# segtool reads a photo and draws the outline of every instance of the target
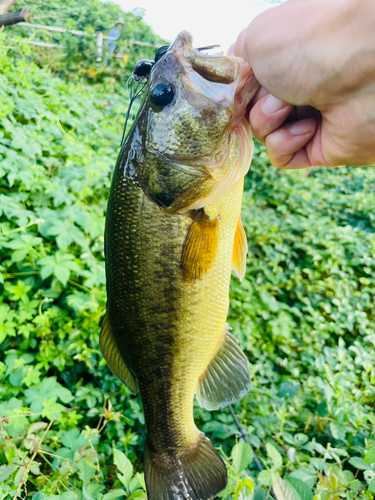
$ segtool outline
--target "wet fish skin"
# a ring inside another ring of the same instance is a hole
[[[226,486],[227,468],[209,440],[196,428],[193,417],[193,399],[196,392],[200,403],[210,409],[224,406],[247,393],[250,381],[247,361],[225,324],[229,304],[228,293],[235,244],[242,246],[238,253],[243,258],[245,244],[240,223],[243,178],[250,163],[251,138],[242,117],[248,100],[258,87],[251,81],[250,69],[233,59],[223,61],[223,71],[215,71],[215,81],[209,82],[209,64],[203,77],[192,68],[197,56],[192,48],[190,35],[183,31],[166,55],[155,66],[151,76],[150,89],[160,81],[170,81],[175,87],[175,102],[163,110],[154,109],[146,95],[138,117],[121,153],[114,173],[107,214],[105,241],[108,303],[101,335],[102,352],[112,370],[134,393],[140,392],[146,423],[145,475],[148,497],[152,500],[206,500],[213,497]],[[221,73],[227,82],[218,83]],[[204,59],[194,66],[204,67]]]

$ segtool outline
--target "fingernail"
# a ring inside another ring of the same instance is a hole
[[[265,99],[264,103],[264,107],[266,111],[268,114],[272,114],[278,111],[284,107],[285,107],[287,103],[277,98],[272,95],[270,95]]]
[[[306,134],[313,131],[315,129],[316,125],[316,121],[317,120],[309,118],[311,119],[307,119],[299,121],[291,125],[290,125],[289,129],[293,135],[297,135],[295,136]]]

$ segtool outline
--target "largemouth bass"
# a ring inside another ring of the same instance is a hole
[[[229,301],[229,282],[232,268],[241,279],[245,271],[247,243],[240,215],[244,176],[250,165],[253,148],[249,125],[244,116],[247,104],[259,87],[247,62],[233,57],[203,55],[193,48],[190,34],[184,31],[152,69],[138,116],[121,152],[114,172],[106,220],[105,245],[108,301],[100,339],[102,352],[110,368],[134,394],[140,393],[146,421],[145,478],[149,500],[210,500],[227,485],[226,466],[208,438],[196,428],[193,417],[193,401],[195,393],[200,405],[210,410],[226,406],[244,396],[251,386],[248,361],[226,323]]]

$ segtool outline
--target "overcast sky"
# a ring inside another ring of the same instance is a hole
[[[173,40],[180,31],[187,30],[192,34],[195,47],[214,44],[221,44],[221,49],[226,50],[236,39],[241,30],[247,26],[253,18],[264,10],[273,6],[272,0],[172,0],[114,0],[126,11],[130,11],[136,8],[146,9],[145,22],[150,25],[157,34],[168,40]]]

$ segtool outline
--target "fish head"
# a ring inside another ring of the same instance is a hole
[[[148,160],[142,171],[147,194],[163,208],[172,212],[194,209],[212,201],[229,189],[236,179],[244,176],[250,164],[251,157],[249,144],[252,140],[248,123],[243,121],[247,105],[259,87],[249,64],[243,59],[230,56],[213,56],[205,55],[193,48],[191,35],[185,31],[180,33],[175,41],[154,66],[151,73],[143,108],[144,138],[143,146]],[[236,161],[241,156],[245,167]]]

